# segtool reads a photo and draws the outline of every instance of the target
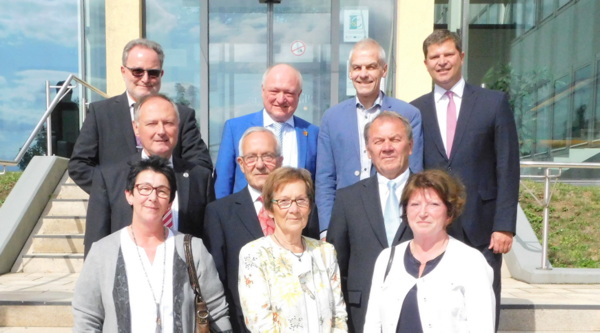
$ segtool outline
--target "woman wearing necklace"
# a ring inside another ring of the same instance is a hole
[[[307,170],[284,167],[270,173],[263,187],[264,208],[274,220],[275,226],[273,234],[249,243],[242,248],[239,255],[240,261],[238,284],[241,304],[247,328],[252,332],[347,332],[347,316],[340,283],[339,270],[334,249],[331,244],[302,236],[302,230],[306,227],[313,203],[314,189],[310,174]]]
[[[492,286],[493,272],[480,252],[449,236],[446,230],[454,219],[461,214],[465,201],[464,187],[460,182],[441,170],[429,170],[412,176],[403,190],[401,203],[406,220],[414,235],[414,239],[385,250],[380,254],[376,262],[364,329],[365,332],[407,332],[490,333],[494,332],[495,300]]]
[[[125,195],[133,210],[132,224],[94,243],[87,257],[76,285],[73,299],[74,321],[74,332],[193,332],[195,316],[194,295],[189,282],[183,244],[184,235],[163,226],[163,217],[170,209],[175,196],[176,186],[175,174],[166,159],[154,156],[131,165]],[[203,296],[208,305],[210,326],[213,331],[231,331],[224,292],[211,257],[200,239],[192,238],[193,255]]]

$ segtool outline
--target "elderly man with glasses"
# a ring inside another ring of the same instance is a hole
[[[273,233],[275,226],[273,219],[269,217],[263,206],[262,195],[263,186],[269,174],[282,165],[281,147],[275,134],[270,130],[264,127],[250,127],[242,135],[239,141],[237,162],[244,175],[248,185],[238,192],[217,200],[208,205],[206,209],[204,232],[206,245],[214,260],[230,306],[230,319],[234,332],[247,332],[240,302],[238,290],[238,276],[239,254],[242,247],[252,241]],[[314,238],[318,236],[318,224],[317,215],[313,212],[304,231],[304,235]]]
[[[159,93],[163,74],[164,52],[158,43],[144,39],[136,39],[129,42],[123,50],[121,71],[126,87],[125,93],[108,99],[89,104],[89,111],[74,147],[68,168],[70,177],[86,192],[90,194],[94,173],[97,166],[119,162],[132,154],[141,150],[141,145],[133,130],[132,122],[134,117],[133,105],[145,96]],[[202,166],[212,170],[212,162],[206,145],[202,139],[197,126],[194,109],[178,105],[180,117],[178,143],[172,154],[194,164]]]

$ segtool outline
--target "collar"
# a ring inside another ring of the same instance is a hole
[[[148,159],[149,157],[150,156],[146,153],[145,149],[142,149],[141,154],[141,158],[144,159]],[[172,154],[169,158],[169,164],[172,168],[173,166],[173,161]]]
[[[410,175],[410,171],[408,167],[404,172],[394,179],[390,179],[396,183],[397,187],[395,188],[399,188],[402,185],[406,183]],[[382,175],[378,173],[377,172],[377,176],[378,184],[381,185],[387,186],[387,184],[390,180]]]
[[[385,96],[383,92],[380,90],[378,96],[374,102],[373,106],[369,109],[365,109],[365,108],[359,100],[357,96],[355,98],[355,104],[357,108],[360,108],[364,110],[370,110],[376,107],[381,107],[383,98]]]
[[[126,91],[126,95],[128,102],[128,106],[131,107],[132,105],[136,103],[136,102],[131,96],[128,91]]]
[[[252,201],[252,202],[256,202],[258,199],[262,194],[259,190],[256,189],[249,185],[247,187],[249,191]]]
[[[263,109],[263,126],[266,127],[270,126],[271,125],[275,122],[271,117],[266,111],[266,109]],[[292,116],[284,122],[293,128],[294,128],[294,117]]]
[[[449,90],[452,91],[454,95],[459,96],[457,97],[462,98],[466,82],[465,81],[463,77],[461,77],[461,79]],[[434,87],[434,99],[437,103],[445,95],[447,90],[435,84]]]

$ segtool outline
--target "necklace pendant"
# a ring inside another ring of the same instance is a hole
[[[162,327],[160,313],[160,308],[158,303],[157,305],[157,310],[156,327],[156,333],[161,333],[162,331]]]

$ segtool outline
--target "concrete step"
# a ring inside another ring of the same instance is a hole
[[[0,327],[0,333],[72,333],[72,328],[70,327]]]
[[[74,184],[63,184],[58,186],[54,193],[56,199],[88,199],[89,195],[78,186]]]
[[[41,218],[41,225],[39,230],[39,234],[51,235],[56,234],[84,234],[85,230],[85,215],[83,216],[53,216],[45,217]]]
[[[600,332],[600,306],[572,305],[554,305],[530,304],[526,306],[507,306],[503,305],[500,316],[499,332],[595,332]]]
[[[54,234],[50,235],[38,234],[32,236],[32,243],[30,251],[30,254],[43,253],[84,253],[83,235],[74,235]]]
[[[17,272],[30,273],[76,273],[80,272],[83,265],[83,253],[37,253],[35,254],[25,254],[19,259]]]
[[[86,216],[88,201],[81,199],[56,199],[50,201],[47,206],[45,212],[45,216],[51,217],[68,216]]]
[[[10,305],[0,305],[0,326],[15,326],[44,327],[48,326],[59,327],[64,327],[68,328],[73,326],[73,322],[72,309],[70,304],[64,305],[49,305],[45,304],[25,305],[19,305],[14,304]]]

